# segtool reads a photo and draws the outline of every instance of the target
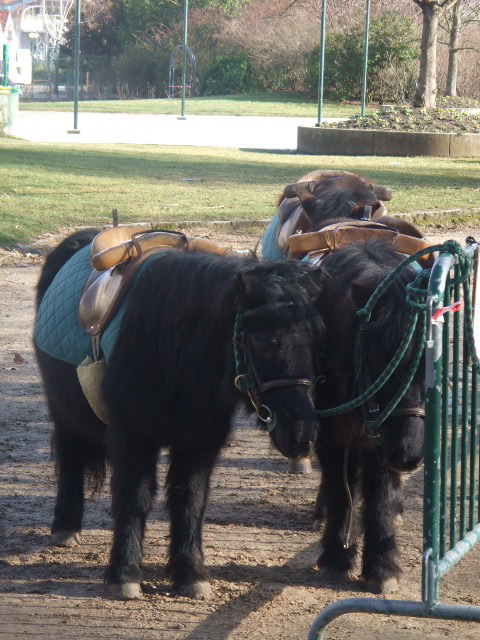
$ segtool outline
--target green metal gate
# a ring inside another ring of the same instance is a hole
[[[441,605],[438,600],[440,579],[480,540],[480,458],[479,451],[480,431],[478,423],[478,393],[480,366],[478,355],[480,345],[480,292],[475,297],[476,279],[480,247],[473,239],[467,239],[468,244],[462,252],[449,243],[444,245],[431,271],[426,301],[428,334],[426,344],[426,402],[423,527],[424,539],[422,562],[422,596],[419,602],[371,598],[352,598],[338,601],[324,609],[312,624],[308,640],[321,639],[326,626],[338,616],[348,613],[368,613],[474,621],[480,622],[480,606],[454,605]],[[475,348],[475,323],[479,328],[479,334]],[[476,306],[478,310],[476,321],[472,313]]]

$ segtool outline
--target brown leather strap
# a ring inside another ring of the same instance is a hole
[[[294,258],[309,252],[331,252],[349,244],[377,239],[382,240],[393,245],[398,252],[409,255],[433,245],[428,241],[399,233],[397,230],[378,223],[373,223],[369,221],[350,221],[342,223],[330,225],[318,231],[294,235],[289,238],[290,257]],[[424,262],[429,256],[425,256],[420,259]]]

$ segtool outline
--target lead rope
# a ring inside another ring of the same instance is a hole
[[[353,523],[353,500],[348,480],[348,462],[350,447],[350,441],[345,448],[343,462],[343,481],[345,490],[347,495],[348,505],[348,525],[344,541],[343,548],[348,550],[350,547],[350,541],[351,531]]]

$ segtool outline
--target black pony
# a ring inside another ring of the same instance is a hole
[[[327,577],[332,574],[348,574],[354,565],[356,553],[356,536],[364,532],[362,575],[368,591],[388,593],[397,590],[400,571],[395,534],[395,522],[402,509],[401,473],[417,468],[423,458],[423,437],[424,395],[423,366],[419,366],[412,381],[394,411],[383,424],[379,433],[369,433],[367,424],[385,408],[405,382],[408,368],[420,346],[414,340],[391,377],[371,400],[362,407],[334,417],[322,418],[315,448],[322,469],[322,481],[317,500],[315,520],[326,518],[318,564]],[[354,361],[356,335],[360,320],[357,312],[363,308],[376,288],[403,259],[388,242],[372,240],[345,246],[326,257],[322,263],[329,277],[322,293],[321,304],[327,332],[326,349],[322,366],[325,376],[317,404],[318,408],[325,409],[347,403],[358,394],[360,388],[367,388],[386,369],[402,339],[407,326],[410,310],[406,302],[406,285],[415,279],[418,272],[412,267],[407,268],[380,298],[372,313],[371,320],[362,331],[363,353],[360,368],[360,387],[356,377]],[[360,512],[360,522],[355,522],[355,512]]]
[[[395,394],[414,355],[415,347],[410,347],[394,374],[368,406],[334,417],[320,420],[319,436],[314,446],[322,468],[322,480],[317,499],[315,513],[315,524],[326,518],[322,542],[323,550],[317,562],[325,574],[348,573],[353,568],[356,554],[355,535],[364,529],[363,574],[367,590],[386,593],[397,590],[400,571],[395,535],[395,519],[402,512],[401,473],[415,468],[423,458],[423,442],[424,388],[421,364],[410,386],[394,413],[385,422],[379,439],[365,432],[365,412],[375,406],[384,407]],[[320,301],[327,332],[326,347],[321,367],[325,381],[317,400],[318,409],[325,409],[341,405],[353,399],[357,393],[354,361],[355,341],[359,320],[357,313],[365,304],[377,286],[404,258],[389,242],[369,240],[347,245],[327,256],[321,262],[327,277]],[[341,224],[363,216],[366,206],[371,207],[376,195],[372,185],[354,181],[348,173],[343,179],[341,171],[335,180],[336,188],[327,193],[329,179],[313,184],[303,183],[286,186],[285,193],[288,197],[297,195],[308,218],[306,230],[317,231],[331,224]],[[373,382],[386,367],[402,338],[407,325],[409,309],[406,303],[406,285],[416,277],[416,270],[411,266],[381,298],[374,310],[368,331],[364,332],[365,351],[364,382]],[[374,220],[408,236],[422,238],[421,233],[411,224],[383,213]],[[262,253],[266,258],[285,256],[272,230],[275,217],[262,239]],[[290,470],[303,473],[311,469],[309,458],[290,460]],[[352,501],[357,493],[358,500],[355,510]],[[360,524],[353,516],[361,511]],[[355,198],[351,189],[356,184]]]
[[[172,249],[163,251],[148,262],[129,297],[102,388],[108,414],[108,426],[98,419],[90,408],[79,386],[75,366],[51,357],[37,347],[37,355],[54,424],[53,442],[58,474],[58,489],[52,532],[53,543],[68,544],[79,542],[84,502],[84,484],[90,478],[101,482],[106,458],[111,459],[114,538],[106,579],[114,595],[126,599],[140,597],[142,546],[146,519],[156,491],[156,464],[160,449],[169,448],[170,464],[167,477],[167,503],[171,524],[168,570],[179,593],[193,597],[207,597],[210,592],[202,551],[202,524],[212,469],[231,428],[232,413],[240,400],[246,399],[235,386],[247,392],[269,431],[273,442],[284,455],[296,457],[305,453],[316,436],[317,423],[313,405],[314,356],[324,328],[311,302],[318,296],[323,277],[319,271],[298,263],[262,264],[253,259],[222,257],[204,253],[185,253]],[[38,286],[38,305],[57,274],[61,279],[63,265],[93,238],[96,230],[87,230],[67,238],[48,258]]]

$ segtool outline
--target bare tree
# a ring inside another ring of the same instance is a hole
[[[440,23],[440,27],[448,34],[448,41],[443,42],[439,40],[440,43],[448,46],[448,60],[447,77],[445,93],[446,96],[457,96],[457,82],[459,66],[459,55],[461,51],[469,50],[479,52],[479,48],[471,45],[471,41],[467,44],[465,35],[471,34],[469,27],[475,28],[475,24],[479,24],[480,12],[480,0],[458,0],[451,10],[445,13]],[[473,40],[475,43],[479,34],[475,34]]]
[[[419,6],[422,12],[422,31],[420,65],[416,94],[414,100],[414,106],[421,107],[435,108],[436,104],[437,86],[437,68],[436,64],[439,21],[441,12],[454,6],[460,0],[412,0],[418,6]]]
[[[452,10],[452,17],[449,42],[449,55],[446,87],[445,92],[445,96],[457,96],[457,90],[458,64],[459,42],[462,24],[462,4],[461,0],[457,1]]]

